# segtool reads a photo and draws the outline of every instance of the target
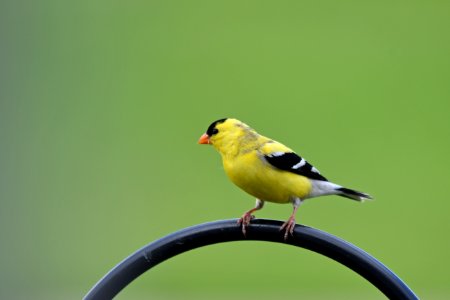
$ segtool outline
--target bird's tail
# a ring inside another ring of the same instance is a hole
[[[366,200],[373,199],[369,194],[363,193],[358,191],[343,187],[341,187],[336,189],[337,192],[338,190],[338,195],[344,197],[354,200],[358,201],[362,201]]]

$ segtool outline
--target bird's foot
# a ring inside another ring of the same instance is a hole
[[[246,235],[246,228],[250,223],[251,220],[255,218],[255,216],[251,214],[250,210],[249,212],[244,213],[241,218],[237,221],[238,224],[242,226],[242,232],[245,237]]]
[[[284,239],[285,241],[288,239],[289,233],[292,237],[293,233],[296,223],[295,218],[296,217],[292,216],[281,226],[280,231],[285,230]]]

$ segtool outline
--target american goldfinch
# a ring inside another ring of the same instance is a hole
[[[253,217],[252,213],[263,208],[265,201],[277,203],[292,203],[293,211],[288,220],[281,226],[280,230],[285,230],[284,238],[288,239],[288,234],[292,235],[295,225],[295,218],[298,208],[303,201],[310,198],[327,195],[337,195],[360,201],[373,198],[370,195],[344,187],[329,181],[314,167],[288,147],[267,137],[261,135],[244,123],[236,119],[226,118],[213,122],[199,139],[198,144],[209,144],[215,147],[221,155],[225,172],[232,182],[249,194],[257,198],[255,207],[244,213],[238,222],[242,227],[243,234],[246,235],[246,229]]]

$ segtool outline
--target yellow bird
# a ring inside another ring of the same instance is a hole
[[[290,217],[279,230],[285,230],[284,238],[288,239],[288,234],[292,235],[295,225],[295,216],[299,206],[306,199],[327,195],[337,195],[360,201],[373,198],[370,195],[340,186],[327,180],[319,171],[292,150],[284,145],[261,135],[244,123],[236,119],[226,118],[213,122],[199,140],[199,144],[209,144],[215,147],[222,156],[223,164],[226,173],[232,182],[249,194],[257,198],[255,207],[244,213],[238,221],[242,226],[243,235],[247,234],[246,229],[253,217],[252,213],[262,208],[265,201],[279,203],[292,203],[293,211]]]

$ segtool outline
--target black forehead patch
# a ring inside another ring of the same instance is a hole
[[[215,135],[213,134],[217,133],[216,125],[224,122],[228,119],[227,118],[223,118],[223,119],[218,120],[212,123],[208,128],[206,132],[207,135],[210,136]]]

